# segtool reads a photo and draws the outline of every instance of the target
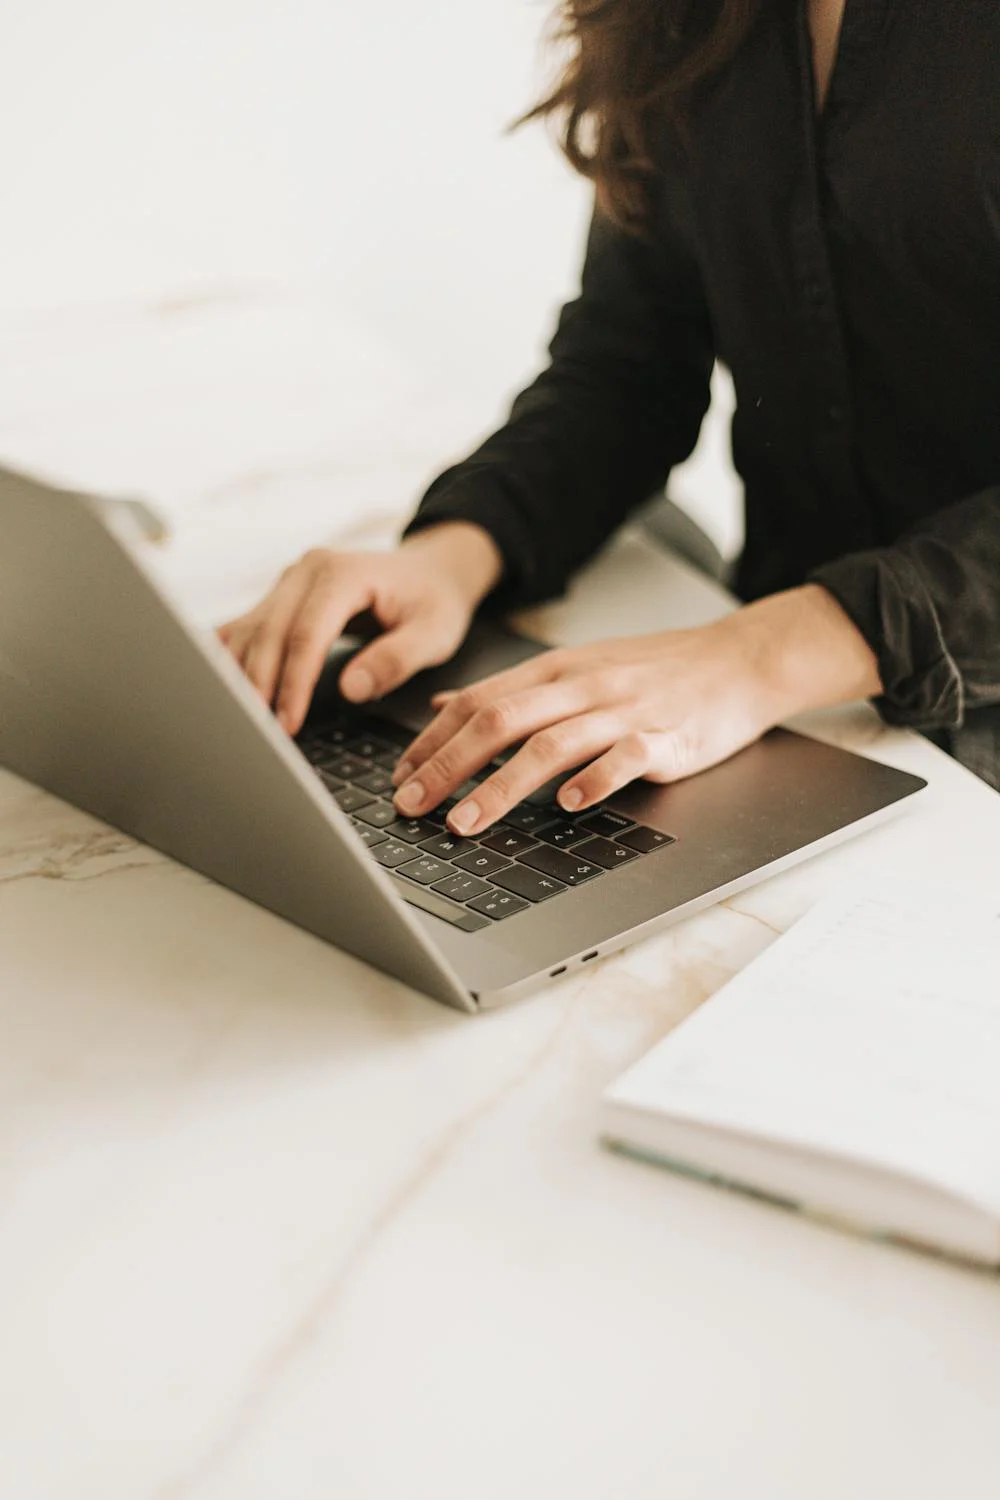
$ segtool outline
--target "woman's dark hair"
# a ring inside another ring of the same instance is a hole
[[[574,169],[595,182],[600,207],[623,228],[640,234],[646,226],[649,209],[649,186],[654,170],[650,138],[658,120],[682,127],[684,110],[696,89],[729,61],[744,40],[760,8],[760,0],[562,0],[554,18],[554,40],[569,50],[569,58],[554,88],[517,123],[548,117],[559,122],[561,147]]]

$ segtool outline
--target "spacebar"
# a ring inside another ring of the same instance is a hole
[[[393,882],[403,899],[424,911],[441,918],[466,932],[474,933],[490,926],[490,920],[454,903],[432,891],[393,876]]]

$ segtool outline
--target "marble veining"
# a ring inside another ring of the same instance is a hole
[[[210,1448],[196,1459],[187,1472],[169,1480],[156,1496],[156,1500],[184,1500],[211,1483],[212,1476],[246,1437],[279,1384],[293,1366],[302,1360],[315,1338],[319,1327],[330,1318],[355,1272],[383,1235],[439,1170],[459,1141],[475,1130],[476,1126],[528,1081],[533,1072],[542,1066],[573,1021],[574,1008],[581,1003],[581,982],[572,981],[563,986],[564,993],[550,1030],[515,1074],[501,1082],[492,1093],[477,1101],[461,1119],[452,1122],[415,1163],[411,1172],[394,1187],[325,1281],[303,1307],[294,1325],[283,1332],[280,1342],[266,1351],[258,1367],[249,1372],[248,1384],[222,1430],[215,1434]]]
[[[40,835],[22,845],[7,846],[0,854],[0,885],[31,879],[82,881],[98,879],[109,874],[142,869],[150,863],[139,846],[125,836],[110,830],[103,829],[83,836],[47,837]]]

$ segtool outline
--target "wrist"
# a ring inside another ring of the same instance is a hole
[[[405,538],[400,545],[408,551],[424,553],[436,569],[442,570],[468,599],[473,610],[496,588],[503,576],[504,566],[500,550],[490,534],[482,527],[472,522],[458,521],[443,521]]]
[[[807,584],[749,604],[720,624],[736,626],[751,657],[751,671],[769,707],[772,723],[811,709],[871,698],[883,692],[877,657],[868,642],[831,593],[819,584]]]

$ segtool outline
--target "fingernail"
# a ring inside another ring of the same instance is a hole
[[[422,785],[418,782],[412,782],[401,789],[396,798],[397,805],[405,812],[415,812],[423,802],[425,794]]]
[[[393,785],[398,786],[409,779],[415,769],[411,762],[404,760],[399,763],[393,773],[392,777]]]
[[[345,696],[354,702],[365,702],[373,696],[374,688],[374,682],[369,672],[365,669],[359,667],[347,673],[341,685],[341,689]]]
[[[558,800],[563,807],[568,811],[573,811],[580,807],[584,800],[582,792],[577,787],[571,787],[560,792]]]
[[[450,825],[461,834],[466,834],[472,831],[478,822],[481,815],[479,806],[473,801],[468,801],[461,804],[452,811],[449,818]]]

